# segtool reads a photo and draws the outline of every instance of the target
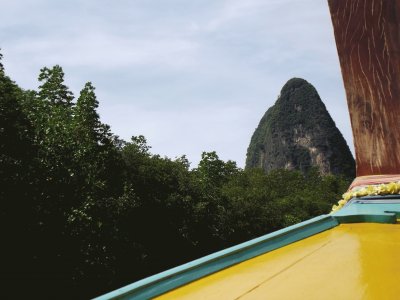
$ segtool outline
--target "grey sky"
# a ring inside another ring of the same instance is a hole
[[[351,131],[327,1],[313,0],[142,0],[100,1],[0,0],[0,40],[6,71],[22,88],[38,88],[37,78],[40,68],[57,64],[62,66],[66,74],[66,83],[77,96],[86,81],[93,81],[100,104],[99,112],[103,121],[110,125],[114,133],[127,140],[133,135],[145,134],[154,153],[173,158],[185,154],[195,167],[202,152],[215,150],[222,159],[233,159],[243,168],[247,148],[252,134],[264,112],[275,102],[283,84],[292,77],[302,77],[315,86],[337,125],[352,148]]]

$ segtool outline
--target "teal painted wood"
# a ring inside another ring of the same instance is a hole
[[[99,297],[95,300],[118,299],[148,299],[162,294],[173,289],[231,266],[265,253],[287,245],[313,235],[337,226],[339,224],[337,220],[330,215],[323,215],[304,222],[288,227],[249,241],[215,253],[147,278],[131,284]]]
[[[400,218],[400,201],[390,199],[395,197],[370,197],[368,198],[353,199],[345,207],[338,211],[329,215],[323,215],[277,231],[207,256],[128,285],[99,297],[95,300],[122,299],[148,299],[162,294],[166,292],[236,264],[273,250],[280,248],[292,243],[329,229],[334,227],[341,223],[359,223],[363,222],[382,223],[396,223],[396,218]]]
[[[374,202],[374,200],[364,200],[364,198],[359,199],[355,198],[350,201],[349,204],[344,207],[340,210],[332,214],[333,217],[337,219],[339,223],[361,223],[365,222],[374,223],[395,223],[400,216],[400,201],[394,201],[384,200],[380,202]],[[374,197],[373,199],[379,199]]]
[[[387,223],[385,224],[389,223],[393,224],[396,223],[396,215],[392,213],[388,214],[373,214],[375,215],[367,214],[348,215],[342,216],[335,216],[339,223]]]

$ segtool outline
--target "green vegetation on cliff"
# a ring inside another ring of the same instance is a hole
[[[312,167],[317,167],[322,174],[341,174],[353,179],[355,172],[355,163],[347,144],[325,107],[314,87],[305,80],[298,78],[293,78],[285,84],[275,104],[267,110],[254,133],[247,151],[246,168],[261,168],[268,172],[275,169],[294,169],[305,172]]]

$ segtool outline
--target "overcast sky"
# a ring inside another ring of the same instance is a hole
[[[235,160],[240,167],[244,167],[246,152],[252,134],[264,113],[275,102],[284,83],[292,77],[302,77],[314,85],[349,145],[353,149],[349,118],[327,1],[315,0],[80,0],[58,1],[45,0],[0,0],[0,42],[7,74],[24,89],[37,89],[37,78],[40,68],[57,64],[62,66],[66,74],[66,83],[76,96],[87,80],[94,83],[100,105],[99,111],[102,121],[110,125],[114,133],[127,140],[133,135],[145,135],[152,148],[152,153],[173,158],[185,154],[195,168],[203,151],[216,151],[221,158]]]

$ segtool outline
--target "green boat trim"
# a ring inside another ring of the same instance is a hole
[[[312,219],[274,232],[260,237],[223,250],[155,275],[136,282],[96,298],[97,300],[114,299],[148,299],[159,295],[178,287],[236,264],[259,255],[276,249],[334,227],[339,224],[331,215],[323,215]]]
[[[387,199],[387,203],[383,201],[377,203],[375,198],[370,200],[362,198],[351,199],[345,207],[334,213],[327,215],[322,215],[314,218],[265,235],[260,237],[214,253],[182,265],[149,277],[113,291],[96,298],[96,300],[117,299],[147,299],[152,298],[196,280],[252,258],[276,249],[280,248],[337,226],[342,223],[387,223],[391,224],[396,223],[400,215],[400,200],[391,200]]]
[[[337,219],[339,223],[389,223],[394,224],[400,216],[400,200],[396,197],[370,197],[354,198],[342,209],[332,214],[333,217]]]

